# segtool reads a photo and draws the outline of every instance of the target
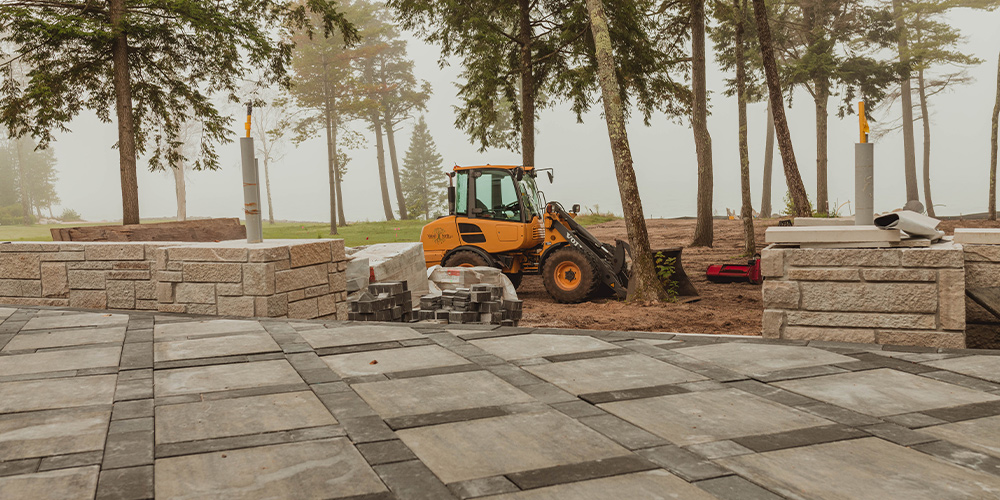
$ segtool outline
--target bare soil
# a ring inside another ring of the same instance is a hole
[[[742,222],[738,220],[716,220],[714,226],[714,247],[689,247],[694,231],[695,221],[686,219],[652,219],[646,221],[653,249],[683,246],[682,265],[699,293],[702,300],[689,303],[669,303],[653,305],[634,305],[611,299],[599,299],[579,304],[558,304],[546,293],[540,276],[526,276],[517,294],[524,302],[523,326],[586,329],[751,335],[760,335],[763,308],[760,285],[745,283],[711,283],[704,277],[708,265],[726,263],[737,264],[746,262],[747,257],[741,256],[743,235]],[[615,239],[627,239],[624,221],[619,220],[588,227],[590,231],[602,241],[613,243]],[[1000,222],[985,220],[943,221],[940,228],[951,235],[957,227],[1000,227]],[[779,224],[777,219],[754,221],[758,251],[764,247],[765,228]]]

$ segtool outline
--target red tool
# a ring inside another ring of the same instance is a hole
[[[745,281],[755,284],[761,284],[763,280],[760,267],[760,258],[758,254],[754,259],[749,260],[746,265],[724,264],[710,265],[706,272],[706,278],[710,281],[720,283],[742,282]]]

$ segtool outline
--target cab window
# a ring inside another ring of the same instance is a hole
[[[507,171],[492,171],[486,170],[475,180],[476,210],[476,217],[490,218],[498,220],[515,221],[521,222],[521,205],[518,198],[513,177]]]
[[[467,215],[468,209],[468,172],[464,171],[458,171],[455,177],[456,196],[455,209],[455,213],[459,215]]]

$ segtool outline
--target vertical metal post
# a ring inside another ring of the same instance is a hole
[[[247,136],[240,139],[244,201],[244,210],[246,223],[247,243],[262,243],[262,227],[257,162],[254,156],[254,144],[250,134],[251,124],[250,120],[252,108],[248,103],[247,108],[247,119],[246,126]]]
[[[870,226],[874,224],[873,176],[874,152],[874,144],[868,142],[869,125],[866,118],[864,102],[859,103],[859,116],[860,142],[855,145],[855,226]]]

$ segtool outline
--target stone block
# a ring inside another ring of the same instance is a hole
[[[291,302],[302,300],[305,298],[305,290],[294,290],[289,292],[288,293],[288,300]]]
[[[300,244],[289,245],[290,263],[291,268],[296,268],[331,262],[331,247],[329,241],[321,241],[317,242]]]
[[[932,314],[901,314],[850,312],[823,312],[801,311],[788,311],[787,321],[788,325],[803,326],[813,326],[859,328],[889,328],[912,329],[927,329],[932,330],[936,328],[936,317]]]
[[[927,268],[961,268],[964,264],[964,255],[961,247],[951,247],[948,249],[910,249],[900,250],[901,254],[901,265],[904,267]]]
[[[112,270],[106,273],[106,279],[111,280],[130,280],[134,281],[143,280],[148,280],[151,278],[151,274],[149,270]]]
[[[112,263],[112,269],[117,270],[151,270],[151,263],[148,261],[128,261],[126,262],[116,262]]]
[[[337,262],[336,265],[337,271],[340,272],[346,271],[347,265],[347,261]]]
[[[275,293],[275,265],[272,263],[250,263],[243,265],[243,293],[247,295],[271,295]]]
[[[138,310],[158,310],[158,304],[156,300],[136,300],[136,304],[135,309]]]
[[[135,284],[135,292],[137,300],[155,300],[157,297],[156,283],[152,281],[137,281]]]
[[[57,262],[77,262],[85,260],[85,253],[82,251],[67,251],[49,252],[41,253],[39,256],[40,261],[44,262],[48,261]]]
[[[0,253],[11,253],[34,252],[42,252],[44,245],[37,243],[27,243],[15,242],[0,248]]]
[[[788,271],[788,278],[791,280],[814,281],[860,281],[860,274],[858,268],[793,268]]]
[[[77,262],[67,262],[66,265],[68,270],[111,270],[113,266],[113,262],[109,261],[81,261]]]
[[[0,256],[0,279],[40,279],[40,258],[38,254],[26,253],[2,253]]]
[[[783,249],[786,264],[796,266],[835,267],[846,266],[875,267],[898,267],[900,263],[900,254],[898,250],[867,249]]]
[[[941,269],[939,273],[938,291],[939,317],[941,328],[945,330],[964,330],[966,325],[965,298],[965,271],[958,269]]]
[[[325,295],[330,293],[330,289],[329,285],[324,284],[319,286],[308,288],[304,290],[305,298],[317,297],[321,295]]]
[[[799,306],[800,294],[798,282],[765,280],[763,284],[762,291],[763,300],[765,308],[770,309],[797,309]]]
[[[250,317],[254,316],[255,309],[254,304],[254,297],[232,297],[222,296],[218,298],[217,307],[218,314],[224,316],[233,316]]]
[[[286,259],[274,261],[275,270],[278,271],[286,270],[290,269],[290,260]]]
[[[122,243],[93,243],[84,246],[86,260],[93,261],[110,261],[141,260],[145,260],[145,244],[141,243],[134,243],[130,244]]]
[[[272,296],[258,297],[254,297],[254,316],[261,317],[275,317],[286,316],[288,313],[288,300],[287,295],[281,294]]]
[[[242,281],[241,263],[217,263],[183,262],[183,277],[185,282],[210,283],[237,283]]]
[[[965,336],[964,332],[907,331],[893,330],[878,330],[876,333],[876,343],[886,345],[903,345],[942,348],[966,348]]]
[[[971,288],[1000,286],[1000,262],[968,262],[964,265],[966,277],[966,285]]]
[[[347,277],[346,272],[339,271],[335,273],[329,273],[329,289],[334,292],[346,291],[347,283]]]
[[[218,311],[215,304],[186,304],[187,314],[208,315],[212,315],[210,316],[218,315]]]
[[[42,297],[42,282],[38,280],[20,280],[0,279],[0,296],[17,297]]]
[[[938,300],[937,287],[929,283],[845,283],[822,282],[802,282],[801,287],[802,309],[816,311],[875,312],[918,313],[937,313]],[[774,307],[767,300],[765,280],[765,306]]]
[[[303,289],[328,283],[329,282],[326,264],[320,264],[311,266],[275,272],[275,292],[280,293],[295,290]]]
[[[135,305],[135,290],[134,283],[130,281],[109,281],[106,288],[107,304],[108,308],[115,309],[134,309]]]
[[[336,304],[336,310],[337,319],[342,321],[348,319],[349,306],[347,302],[338,298]]]
[[[331,261],[338,262],[346,260],[346,256],[344,240],[340,239],[335,239],[330,241],[332,253],[331,257]]]
[[[166,248],[158,247],[153,250],[153,259],[154,263],[153,270],[166,270],[167,265],[168,261],[168,254]]]
[[[70,305],[68,299],[62,298],[43,298],[31,297],[27,298],[23,297],[6,297],[0,296],[0,303],[10,306],[40,306],[63,307],[67,307]]]
[[[872,329],[858,329],[836,328],[812,327],[786,326],[783,335],[783,339],[796,340],[817,340],[837,342],[866,343],[874,343],[876,338],[876,332]]]
[[[175,300],[180,303],[197,304],[214,304],[216,300],[215,285],[210,283],[179,283],[175,285]]]
[[[187,312],[187,304],[172,304],[158,303],[157,308],[158,312],[171,313],[178,313],[183,314]]]
[[[764,338],[781,338],[785,325],[785,311],[781,310],[766,309],[763,314],[762,325],[762,333]]]
[[[209,247],[187,246],[167,248],[167,256],[169,261],[208,262],[246,262],[248,259],[248,252],[247,248],[229,248]]]
[[[884,230],[871,226],[809,226],[807,227],[770,227],[765,231],[765,238],[767,243],[846,243],[869,242],[900,242],[900,230]]]
[[[762,251],[761,264],[761,270],[762,274],[765,278],[772,277],[781,277],[784,273],[785,250],[781,249],[766,248]]]
[[[70,307],[89,309],[107,309],[107,296],[105,290],[70,290],[69,295]]]
[[[46,297],[68,297],[69,291],[69,285],[66,264],[61,262],[45,262],[41,264],[41,273],[42,295]]]
[[[964,244],[963,246],[964,258],[966,262],[996,262],[1000,263],[1000,245],[976,245]]]
[[[175,284],[167,282],[156,283],[156,298],[159,303],[173,303],[175,300],[174,290]]]
[[[861,274],[865,281],[911,282],[930,282],[937,280],[937,273],[931,269],[862,269]]]
[[[74,290],[101,290],[106,287],[105,272],[98,270],[94,271],[74,270],[68,271],[68,279],[69,287]]]
[[[244,295],[243,291],[243,287],[242,283],[220,283],[216,285],[216,292],[218,296],[240,296]]]
[[[953,242],[965,245],[969,244],[984,245],[1000,245],[1000,229],[992,228],[956,228],[954,232],[954,237]]]
[[[335,296],[331,294],[319,296],[317,299],[318,316],[323,317],[321,316],[335,315],[337,312],[337,304]]]
[[[178,271],[157,271],[155,274],[155,281],[160,282],[172,282],[174,283],[183,281],[183,276],[182,272]]]
[[[272,262],[280,260],[289,260],[289,249],[285,246],[281,246],[279,247],[253,248],[249,248],[249,262]]]
[[[288,303],[288,310],[287,314],[289,318],[302,319],[312,319],[319,316],[318,307],[318,302],[316,298],[312,298]]]

